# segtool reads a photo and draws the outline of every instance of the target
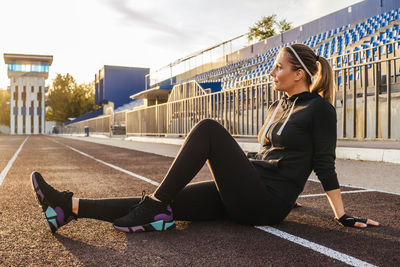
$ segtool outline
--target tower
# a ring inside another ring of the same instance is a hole
[[[10,83],[8,89],[10,93],[10,134],[40,134],[45,132],[45,82],[48,77],[49,67],[52,64],[53,56],[43,55],[8,54],[4,54],[4,60],[8,67],[8,76]]]

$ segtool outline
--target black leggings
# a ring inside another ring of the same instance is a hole
[[[201,121],[191,130],[164,179],[154,193],[155,197],[166,203],[171,203],[175,219],[191,221],[205,220],[232,219],[239,223],[255,225],[274,224],[278,223],[284,219],[292,208],[273,195],[271,191],[263,182],[258,171],[248,159],[245,154],[235,140],[223,126],[211,119],[206,119]],[[140,201],[140,198],[121,198],[117,199],[80,199],[78,216],[82,218],[92,218],[111,222],[129,212],[129,208]],[[201,182],[188,185],[203,166],[207,162],[213,176],[214,181]]]

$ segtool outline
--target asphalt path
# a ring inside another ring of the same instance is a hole
[[[41,172],[48,182],[57,189],[73,191],[77,197],[98,198],[140,196],[143,189],[150,192],[160,183],[174,158],[127,149],[68,139],[43,136],[31,136],[23,146],[0,187],[0,266],[50,265],[55,266],[67,265],[86,266],[170,265],[174,266],[193,265],[241,266],[280,265],[327,265],[331,266],[358,265],[400,266],[400,196],[352,187],[342,187],[346,209],[351,214],[370,217],[380,221],[383,226],[364,229],[342,228],[332,221],[333,216],[320,184],[314,181],[308,182],[300,200],[304,206],[291,212],[284,222],[274,227],[260,228],[244,226],[228,221],[190,222],[177,222],[177,229],[159,233],[127,234],[115,231],[110,223],[88,219],[78,219],[59,229],[55,235],[51,233],[35,198],[30,181],[30,173],[35,170]],[[26,138],[25,136],[0,136],[0,172],[6,166]],[[210,180],[211,175],[206,166],[199,173],[193,181]],[[374,170],[379,171],[379,163]]]

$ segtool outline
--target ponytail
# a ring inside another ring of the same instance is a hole
[[[306,71],[306,81],[310,88],[311,92],[318,93],[321,97],[326,99],[329,103],[333,104],[333,72],[331,67],[328,61],[324,57],[320,57],[316,55],[312,49],[308,46],[303,44],[294,44],[289,47],[285,47],[284,49],[290,56],[289,61],[293,66],[293,70],[301,68]],[[315,80],[312,80],[311,74],[312,75]]]
[[[318,61],[319,65],[317,76],[311,87],[311,92],[313,92],[318,93],[321,97],[326,99],[329,103],[333,104],[333,72],[331,67],[328,61],[323,57],[318,57]]]

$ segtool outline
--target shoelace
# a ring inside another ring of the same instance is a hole
[[[144,205],[141,205],[145,200],[147,197],[146,191],[144,189],[142,192],[142,197],[140,202],[136,204],[131,207],[130,207],[129,211],[129,215],[132,217],[136,217],[142,215],[144,211],[145,210]]]
[[[51,195],[53,192],[53,194],[57,192],[61,194],[64,197],[57,199],[62,203],[60,204],[65,204],[73,196],[73,192],[68,191],[70,190],[63,191],[59,191],[47,183],[43,183],[42,185],[46,191],[48,191]]]

